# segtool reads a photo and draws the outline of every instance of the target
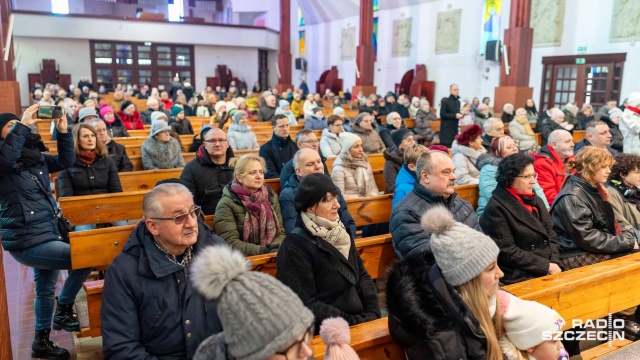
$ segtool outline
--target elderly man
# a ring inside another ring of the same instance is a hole
[[[259,107],[258,112],[258,122],[271,122],[274,120],[276,108],[276,96],[272,95],[268,95],[265,99],[265,104]]]
[[[617,108],[617,101],[612,99],[612,100],[607,101],[607,102],[604,107],[603,105],[600,109],[596,114],[595,116],[595,120],[599,120],[606,121],[610,119],[610,110],[616,108]]]
[[[440,133],[440,144],[450,148],[453,142],[454,138],[458,133],[458,126],[459,120],[465,116],[461,112],[461,105],[459,95],[459,86],[453,83],[450,87],[450,96],[442,100],[440,111],[441,124]]]
[[[198,221],[200,207],[195,205],[190,191],[182,184],[168,183],[157,186],[146,194],[143,200],[144,219],[135,227],[120,253],[106,271],[101,311],[101,329],[103,340],[103,354],[105,359],[191,359],[200,343],[209,336],[222,331],[214,303],[208,302],[194,290],[189,280],[190,264],[195,256],[207,246],[226,246],[225,242],[211,231],[204,223]]]
[[[409,109],[410,102],[407,96],[408,95],[402,95],[398,96],[397,102],[392,107],[395,112],[398,113],[401,118],[401,119],[410,118]]]
[[[265,175],[265,179],[279,178],[282,171],[286,163],[290,161],[298,150],[298,146],[290,137],[288,117],[283,114],[276,115],[273,124],[274,132],[271,139],[260,147],[259,156],[263,158],[267,166],[267,171]]]
[[[321,153],[320,155],[319,141],[313,130],[307,129],[303,129],[296,134],[296,142],[298,149],[308,148],[313,150],[319,153],[324,170],[324,174],[329,175],[329,173],[325,163],[326,159]],[[284,188],[291,175],[295,173],[295,167],[292,159],[285,164],[280,174],[280,180],[281,188]]]
[[[431,251],[430,244],[431,234],[421,227],[421,216],[429,209],[436,206],[444,206],[453,214],[456,221],[461,222],[478,231],[482,231],[479,225],[477,216],[470,203],[463,199],[457,197],[454,186],[455,177],[454,173],[455,167],[450,157],[446,153],[439,151],[430,151],[420,155],[417,161],[416,168],[417,179],[412,192],[408,193],[398,204],[391,214],[390,229],[392,236],[392,243],[396,253],[401,260],[413,253],[425,251]]]
[[[283,186],[279,198],[284,225],[287,235],[294,229],[297,215],[294,205],[294,199],[300,182],[304,176],[315,173],[326,173],[326,167],[317,150],[310,148],[301,148],[295,155],[292,161],[292,165],[295,169],[295,173],[291,175]],[[338,199],[340,206],[338,214],[342,222],[351,234],[355,237],[356,231],[355,222],[348,211],[346,203],[342,194],[338,194]]]
[[[577,154],[584,146],[590,146],[609,151],[614,156],[618,154],[618,151],[610,147],[612,136],[608,125],[604,121],[596,120],[591,120],[586,125],[586,138],[576,144],[575,143],[574,154]]]
[[[484,128],[484,124],[492,115],[490,112],[489,106],[483,103],[480,103],[475,111],[476,119],[476,124],[477,124],[483,128]]]
[[[218,128],[208,128],[202,136],[203,138],[204,147],[200,147],[196,153],[196,157],[185,166],[180,176],[180,180],[193,194],[197,205],[201,206],[205,215],[213,215],[217,205],[222,196],[222,191],[225,186],[233,180],[234,169],[229,166],[229,161],[233,156],[233,152],[227,140],[225,132]]]
[[[148,108],[140,113],[140,114],[143,124],[149,125],[152,122],[151,115],[154,111],[159,111],[159,101],[155,98],[151,97],[149,98],[148,98],[146,103],[147,107]]]
[[[504,135],[504,124],[501,119],[497,118],[491,117],[484,122],[483,127],[484,132],[482,136],[483,141],[482,145],[488,152],[490,149],[491,143],[494,137]]]
[[[126,152],[126,149],[124,145],[116,143],[109,135],[106,124],[101,118],[95,118],[88,122],[96,131],[98,140],[107,148],[109,155],[115,163],[118,170],[118,172],[129,172],[133,171],[133,166]]]
[[[98,115],[94,107],[85,107],[81,109],[80,109],[78,117],[78,123],[88,123],[93,119],[98,118]]]
[[[573,156],[574,145],[572,135],[564,129],[552,131],[549,137],[547,144],[542,147],[539,154],[533,154],[534,160],[534,168],[538,176],[538,183],[543,190],[549,204],[552,204],[558,194],[567,175],[565,164],[567,160]]]
[[[549,134],[556,130],[564,129],[569,131],[573,130],[573,125],[568,124],[565,120],[565,113],[561,110],[557,108],[552,108],[547,111],[549,116],[549,118],[542,125],[541,131],[543,138],[543,146],[547,143]]]

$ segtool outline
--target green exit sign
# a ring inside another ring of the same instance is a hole
[[[585,46],[581,46],[577,48],[579,50],[576,50],[580,53],[585,53],[587,51],[587,47]]]
[[[585,58],[576,58],[576,59],[575,63],[581,65],[581,64],[585,64],[586,63]]]

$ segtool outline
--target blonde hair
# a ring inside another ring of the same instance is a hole
[[[463,300],[478,321],[481,329],[485,335],[487,341],[486,348],[486,359],[491,360],[502,360],[502,354],[499,342],[501,336],[502,326],[502,319],[499,301],[496,298],[496,309],[494,317],[492,319],[489,309],[489,304],[487,294],[483,287],[480,276],[476,276],[475,278],[457,287],[458,290]]]
[[[234,177],[242,176],[246,175],[249,171],[249,167],[256,161],[260,163],[264,171],[266,172],[266,164],[263,158],[262,158],[256,154],[250,153],[244,155],[235,161],[234,161],[232,166],[231,161],[229,165],[234,167]]]
[[[410,165],[408,164],[412,164],[415,165],[419,156],[423,153],[429,150],[426,146],[418,144],[415,144],[406,149],[403,156],[405,164]]]
[[[584,146],[578,153],[574,159],[568,161],[566,166],[569,171],[575,169],[587,182],[592,183],[593,181],[593,177],[597,172],[606,167],[611,167],[615,164],[615,160],[609,151],[596,148],[592,146]]]

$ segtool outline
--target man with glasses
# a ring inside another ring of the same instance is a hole
[[[417,180],[414,185],[413,191],[409,193],[398,203],[396,208],[392,211],[389,229],[392,235],[392,242],[394,249],[400,260],[414,253],[425,251],[431,252],[430,241],[431,234],[421,226],[421,216],[429,209],[436,206],[444,206],[453,214],[456,221],[464,224],[478,231],[482,231],[478,223],[478,218],[473,208],[469,202],[457,196],[454,186],[455,176],[455,167],[449,155],[440,151],[428,151],[419,156],[416,165]]]
[[[326,159],[320,152],[319,141],[313,130],[309,129],[303,129],[297,133],[296,137],[296,141],[298,149],[302,149],[307,148],[316,151],[320,156],[323,167],[324,174],[329,175],[329,173],[325,163]],[[282,169],[280,176],[280,180],[281,188],[283,188],[291,176],[295,173],[295,169],[293,159],[286,163]]]
[[[186,164],[180,176],[181,182],[190,190],[194,197],[195,203],[201,207],[205,215],[213,215],[217,205],[222,196],[222,191],[225,186],[233,180],[233,175],[234,169],[229,166],[229,161],[233,156],[233,152],[229,145],[225,132],[218,128],[209,128],[203,135],[203,145],[197,150],[195,158]]]
[[[116,143],[109,135],[105,122],[99,118],[94,118],[88,122],[96,131],[98,140],[107,148],[108,154],[114,161],[119,172],[129,172],[133,171],[133,166],[126,152],[126,149],[124,145]]]
[[[492,117],[484,121],[483,127],[484,133],[482,136],[483,141],[482,146],[488,151],[490,151],[491,141],[492,143],[493,138],[499,136],[504,135],[504,124],[501,119]]]
[[[186,187],[180,184],[170,183],[157,186],[146,194],[143,200],[144,219],[135,227],[120,253],[106,271],[101,311],[101,326],[104,359],[192,358],[199,344],[208,337],[222,330],[215,305],[196,292],[189,280],[192,260],[207,246],[227,246],[225,242],[211,231],[204,223],[198,221],[200,207],[194,204],[192,195]]]
[[[290,161],[298,150],[297,144],[290,138],[289,121],[287,116],[283,114],[277,114],[273,122],[274,133],[271,139],[260,147],[259,154],[265,161],[267,167],[267,171],[265,175],[265,179],[270,179],[279,178],[286,163]]]

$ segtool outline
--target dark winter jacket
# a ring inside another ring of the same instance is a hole
[[[621,234],[616,234],[615,225],[615,216],[612,206],[601,198],[597,188],[577,176],[570,176],[564,187],[558,195],[551,209],[551,215],[553,222],[553,228],[557,235],[561,258],[568,258],[586,253],[609,254],[625,253],[632,250],[637,240],[632,229],[624,229]]]
[[[500,249],[498,260],[499,266],[504,273],[502,280],[506,285],[547,275],[550,263],[554,263],[563,268],[559,255],[556,235],[553,229],[553,223],[544,203],[539,197],[535,196],[536,206],[539,210],[539,219],[531,213],[510,193],[503,187],[498,184],[480,219],[480,225],[484,233],[491,237],[496,243]]]
[[[494,137],[484,133],[482,136],[483,142],[482,144],[484,148],[488,151],[490,151],[490,149],[491,143]]]
[[[460,111],[460,102],[459,97],[452,95],[443,99],[441,103],[440,114],[441,121],[440,136],[440,144],[449,147],[451,147],[454,138],[458,133],[458,126],[459,120],[456,116]]]
[[[43,188],[48,190],[50,182],[49,174],[63,170],[73,165],[75,158],[73,139],[71,132],[59,133],[57,142],[58,156],[42,154],[42,163],[19,171],[18,164],[23,146],[31,131],[28,127],[18,122],[12,126],[6,137],[0,141],[0,234],[4,251],[16,251],[50,241],[56,241],[61,239],[57,226],[57,219],[53,210],[57,207],[55,200],[49,191],[44,193],[34,180],[38,180]]]
[[[396,102],[396,103],[393,104],[393,111],[394,111],[398,113],[402,119],[406,119],[410,118],[408,107],[406,107],[402,104],[400,104]]]
[[[432,111],[426,112],[421,109],[416,112],[415,124],[414,128],[418,135],[426,137],[426,140],[431,141],[435,135],[431,128],[431,122],[437,120],[436,116]]]
[[[133,166],[126,152],[126,149],[124,145],[116,143],[113,139],[106,145],[108,152],[109,156],[114,162],[119,172],[129,172],[133,171]]]
[[[117,168],[114,162],[109,156],[103,157],[98,156],[92,164],[87,165],[76,159],[74,165],[64,170],[59,173],[59,183],[60,197],[67,197],[89,195],[123,192],[120,181]]]
[[[265,175],[265,179],[279,178],[285,164],[290,161],[298,150],[297,144],[289,137],[283,139],[275,135],[275,132],[271,139],[260,147],[259,154],[265,161],[267,168]]]
[[[293,159],[290,159],[284,166],[281,171],[280,176],[280,181],[281,189],[284,189],[287,182],[291,176],[295,174],[295,169],[293,163]],[[320,156],[324,169],[324,175],[331,176],[326,165],[326,159],[321,153]]]
[[[396,127],[390,124],[384,124],[386,125],[381,125],[378,130],[378,132],[385,146],[385,147],[389,148],[395,145],[391,136],[391,133],[397,129]]]
[[[580,150],[586,146],[592,146],[590,142],[589,142],[586,138],[581,141],[575,144],[574,151],[574,155],[577,155]],[[610,155],[616,156],[619,152],[609,146],[608,145],[607,150],[612,154]]]
[[[413,191],[406,195],[392,212],[390,224],[389,228],[392,235],[392,241],[394,249],[400,260],[414,253],[426,251],[430,252],[430,240],[431,234],[422,228],[421,223],[421,217],[427,210],[435,206],[446,206],[454,216],[455,220],[464,224],[478,231],[482,231],[478,222],[478,218],[470,203],[463,199],[457,197],[456,192],[446,199],[439,195],[435,194],[416,181],[414,185]]]
[[[174,132],[175,132],[180,135],[190,134],[194,134],[194,131],[190,122],[187,118],[182,119],[184,120],[178,121],[174,118],[173,117],[169,123],[169,124]]]
[[[300,183],[296,174],[292,174],[289,179],[282,188],[279,196],[279,200],[285,231],[288,236],[295,227],[296,221],[298,214],[294,206],[294,201],[297,190]],[[356,235],[356,227],[355,222],[349,212],[344,198],[341,193],[338,196],[338,201],[340,205],[338,212],[341,221],[351,234],[354,239]],[[339,188],[335,188],[339,193]]]
[[[217,204],[222,196],[222,191],[225,186],[233,180],[234,169],[228,165],[233,153],[229,147],[226,156],[226,162],[220,165],[213,163],[210,156],[203,145],[196,151],[196,158],[187,163],[180,176],[181,182],[190,190],[194,197],[194,202],[201,207],[205,215],[214,215]]]
[[[403,154],[401,154],[398,148],[394,145],[384,150],[383,155],[385,161],[384,165],[383,172],[385,183],[386,188],[385,193],[389,194],[394,192],[396,187],[396,179],[399,172],[404,162]]]
[[[276,107],[267,106],[266,103],[264,106],[260,106],[259,110],[258,111],[257,121],[260,122],[272,122],[275,116]]]
[[[609,147],[614,149],[619,152],[623,152],[623,136],[618,126],[612,122],[608,117],[601,117],[600,120],[605,122],[609,126],[609,130],[612,136]]]
[[[546,145],[549,135],[555,130],[564,129],[563,127],[552,120],[548,118],[548,120],[541,124],[541,131],[543,139],[543,145]]]
[[[109,136],[112,138],[121,137],[130,137],[130,135],[122,122],[117,116],[118,115],[113,115],[117,117],[116,118],[115,120],[112,124],[108,124],[105,122]]]
[[[437,359],[442,360],[486,360],[486,337],[481,329],[478,321],[455,289],[446,283],[431,253],[427,252],[419,252],[408,257],[389,270],[386,291],[389,314],[388,325],[391,336],[404,347],[407,360]]]
[[[161,359],[172,360],[192,358],[199,344],[208,337],[222,330],[214,302],[207,302],[195,291],[182,266],[170,261],[154,244],[154,239],[143,221],[133,230],[122,251],[108,268],[105,277],[104,292],[110,296],[103,297],[100,316],[104,359]],[[198,223],[198,240],[193,246],[193,252],[196,257],[202,249],[208,246],[226,246],[221,238],[216,235],[203,223]]]
[[[296,229],[286,237],[279,249],[276,260],[278,279],[288,286],[300,297],[304,305],[314,312],[317,330],[324,319],[331,317],[342,317],[348,322],[350,326],[377,319],[381,316],[378,301],[376,288],[361,259],[352,237],[348,260],[330,243],[309,233],[303,223],[300,214],[296,221]]]

